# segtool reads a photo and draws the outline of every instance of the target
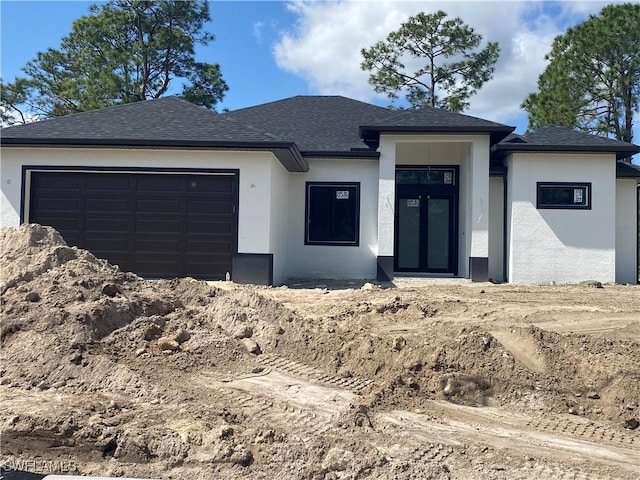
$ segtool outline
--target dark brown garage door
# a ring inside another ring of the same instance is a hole
[[[236,232],[237,174],[115,173],[35,172],[31,174],[29,213],[28,221],[51,226],[57,229],[68,244],[89,250],[97,256],[120,266],[123,271],[132,271],[144,277],[163,278],[189,276],[214,280],[224,279],[227,272],[231,272],[232,257],[236,244]]]

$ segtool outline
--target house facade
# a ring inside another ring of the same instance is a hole
[[[637,188],[640,170],[619,160],[640,151],[635,145],[549,126],[519,137],[510,126],[431,108],[394,111],[342,97],[313,97],[301,96],[220,114],[211,112],[174,97],[114,107],[2,129],[1,197],[1,227],[28,222],[54,226],[70,244],[85,248],[125,269],[149,277],[189,276],[213,280],[229,278],[240,283],[279,284],[293,278],[391,279],[399,275],[428,275],[526,283],[573,283],[585,280],[637,283]]]

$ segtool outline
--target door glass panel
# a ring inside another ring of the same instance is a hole
[[[449,269],[449,199],[430,199],[428,203],[427,238],[427,265],[429,269]]]
[[[397,259],[398,267],[404,269],[416,269],[420,267],[420,199],[414,198],[399,198],[398,217],[398,230],[397,234],[398,244],[398,257]]]

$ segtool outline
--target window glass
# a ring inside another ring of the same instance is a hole
[[[306,208],[307,215],[305,244],[314,244],[358,245],[359,239],[359,183],[346,184],[336,183],[315,183],[307,182]]]
[[[437,185],[455,185],[455,170],[443,168],[425,168],[427,169],[405,170],[397,170],[396,175],[396,180],[397,184],[414,184]]]
[[[538,182],[537,187],[537,208],[542,209],[548,208],[549,209],[590,209],[591,187],[591,183],[546,183]]]

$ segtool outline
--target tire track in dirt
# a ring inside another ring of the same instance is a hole
[[[225,396],[229,403],[236,406],[249,417],[258,420],[266,425],[280,425],[287,431],[293,423],[300,434],[322,434],[331,429],[336,428],[336,424],[350,405],[355,393],[345,388],[333,385],[325,386],[298,377],[268,369],[265,373],[241,376],[231,379],[223,379],[218,375],[201,372],[193,377],[195,381]],[[287,366],[305,372],[309,376],[312,368],[292,362],[294,366],[287,364]]]
[[[388,434],[418,442],[430,443],[438,441],[457,448],[467,445],[483,445],[503,451],[523,452],[527,455],[565,463],[580,463],[580,470],[565,466],[554,473],[535,474],[535,478],[574,479],[579,471],[589,476],[591,472],[600,472],[603,466],[612,471],[619,471],[620,475],[611,478],[628,478],[629,473],[638,471],[640,463],[634,435],[616,431],[603,425],[591,425],[587,422],[578,422],[556,416],[533,419],[523,414],[515,414],[492,408],[476,408],[431,402],[426,415],[398,410],[378,413],[373,421]],[[600,475],[586,478],[605,478]]]
[[[258,359],[259,363],[265,366],[270,367],[278,371],[285,372],[297,377],[303,378],[309,381],[329,386],[342,388],[356,393],[360,393],[364,389],[371,383],[371,380],[365,380],[354,377],[343,377],[328,375],[319,371],[313,367],[296,362],[274,354],[263,354]]]
[[[555,416],[529,420],[526,425],[534,430],[569,436],[583,440],[583,439],[601,444],[617,445],[632,448],[638,445],[637,435],[620,430],[585,419],[579,418],[574,419]]]

